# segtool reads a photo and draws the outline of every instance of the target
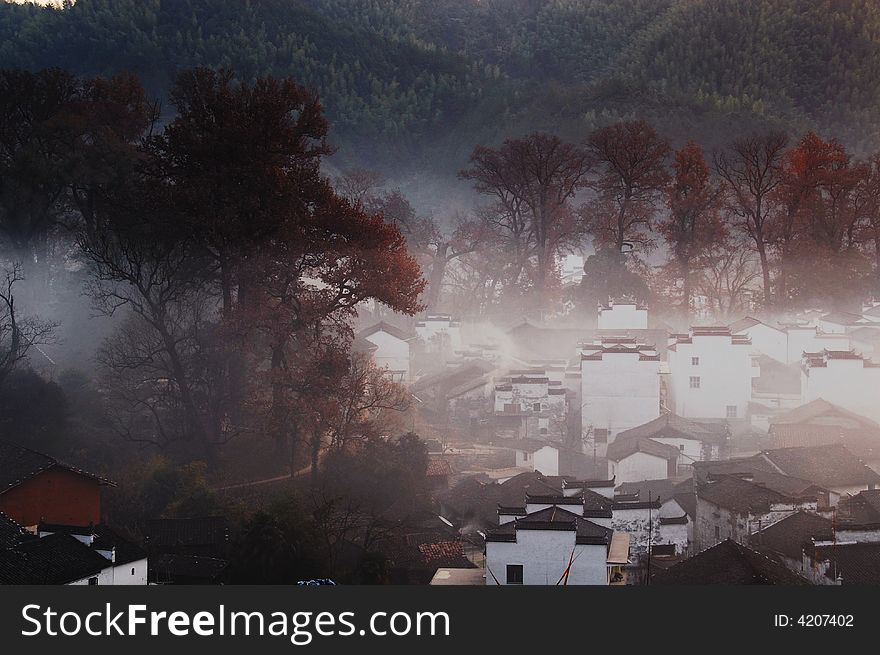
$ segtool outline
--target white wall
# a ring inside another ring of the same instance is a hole
[[[629,482],[637,482],[646,480],[663,479],[668,478],[668,464],[666,459],[642,452],[637,452],[630,455],[619,462],[609,461],[609,477],[615,477],[618,484]]]
[[[670,398],[674,413],[687,418],[706,418],[727,419],[727,406],[736,406],[736,418],[745,418],[751,396],[753,371],[750,346],[733,343],[729,335],[694,335],[689,343],[678,343],[668,354],[670,373]],[[690,376],[700,377],[700,388],[690,388]],[[691,363],[694,357],[698,358],[698,364]]]
[[[377,349],[373,354],[373,359],[377,367],[387,369],[391,371],[405,371],[405,382],[410,380],[410,347],[408,342],[383,331],[379,331],[365,337],[366,340],[376,345]]]
[[[533,453],[533,470],[538,471],[546,476],[555,476],[559,475],[559,451],[554,447],[546,446]]]
[[[780,362],[789,362],[787,353],[788,343],[787,335],[784,331],[762,323],[759,323],[737,333],[745,335],[749,337],[752,343],[751,349],[753,353],[762,354],[766,355]]]
[[[880,367],[872,366],[865,366],[861,359],[829,359],[824,367],[808,367],[802,377],[803,402],[806,403],[819,398],[876,421],[880,422]]]
[[[647,309],[639,308],[634,304],[624,304],[612,303],[610,307],[602,307],[599,309],[598,322],[598,329],[619,329],[623,330],[632,329],[648,329],[648,323]]]
[[[547,530],[517,530],[517,543],[486,542],[486,565],[502,585],[506,584],[506,564],[519,564],[523,566],[524,585],[555,585],[568,566],[574,548],[574,560],[569,573],[568,585],[607,585],[607,547],[603,545],[575,545],[575,531]],[[496,585],[495,580],[487,571],[486,585]]]
[[[583,435],[586,435],[590,427],[609,429],[608,444],[620,432],[646,423],[660,416],[660,362],[651,360],[641,361],[638,353],[603,353],[601,359],[586,359],[581,361],[582,379],[581,407]],[[605,456],[605,445],[597,445],[597,456]]]

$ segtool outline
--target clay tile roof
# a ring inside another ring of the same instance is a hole
[[[109,480],[62,462],[51,456],[5,441],[0,441],[0,494],[18,485],[44,471],[54,467],[60,468],[95,480],[104,485],[114,485]]]
[[[706,584],[747,585],[805,585],[810,584],[776,560],[728,539],[704,551],[665,570],[657,573],[652,583],[663,585],[702,585]]]

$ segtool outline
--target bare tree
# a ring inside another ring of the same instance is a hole
[[[0,389],[11,372],[25,361],[31,349],[54,342],[56,324],[33,317],[22,317],[17,314],[14,291],[15,284],[24,279],[21,270],[21,265],[16,263],[9,269],[4,271],[3,281],[0,285]]]
[[[645,121],[617,123],[595,131],[590,137],[587,145],[597,168],[598,177],[591,184],[597,195],[596,200],[584,208],[589,218],[592,230],[602,244],[612,246],[619,252],[628,243],[637,243],[648,249],[652,244],[650,232],[661,194],[670,180],[665,163],[672,151],[668,142],[657,134],[653,127]]]
[[[705,298],[709,309],[714,315],[715,320],[723,322],[730,320],[737,314],[747,310],[747,294],[756,280],[761,278],[760,262],[756,260],[754,251],[747,247],[746,243],[734,239],[719,243],[707,250],[701,259],[700,274],[696,280],[695,291]]]
[[[726,184],[728,210],[738,219],[739,226],[752,242],[759,258],[763,283],[764,304],[769,306],[771,302],[771,284],[769,256],[768,252],[770,223],[774,208],[772,200],[774,192],[783,180],[783,159],[789,138],[782,132],[771,132],[763,135],[755,135],[735,140],[728,150],[715,154],[714,161],[716,171]]]

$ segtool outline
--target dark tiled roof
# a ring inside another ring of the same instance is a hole
[[[692,520],[696,518],[696,494],[692,492],[683,492],[675,495],[673,498]]]
[[[765,451],[763,456],[787,475],[812,481],[824,487],[847,486],[880,483],[880,475],[868,467],[842,445],[834,444],[821,446],[788,448]]]
[[[6,441],[0,441],[0,494],[14,487],[44,471],[54,467],[58,467],[95,480],[103,484],[112,484],[111,482],[94,474],[86,472],[73,466],[63,463],[55,458]]]
[[[759,320],[752,317],[745,317],[730,324],[729,326],[731,333],[736,334],[740,333],[756,325],[762,324],[762,321]]]
[[[820,398],[793,409],[771,420],[774,425],[783,424],[793,424],[808,423],[819,417],[835,416],[851,419],[859,423],[864,427],[871,427],[880,428],[879,424],[868,418],[833,404],[821,398]]]
[[[704,481],[720,475],[737,475],[742,476],[753,474],[758,471],[779,472],[772,464],[760,456],[759,455],[743,458],[734,458],[726,460],[710,460],[693,463],[694,477],[699,481]]]
[[[401,340],[405,341],[412,338],[414,336],[395,326],[385,322],[379,322],[360,331],[356,336],[364,339],[378,332],[383,331]]]
[[[607,448],[607,458],[618,462],[634,454],[639,452],[655,456],[670,461],[677,460],[680,454],[679,449],[673,446],[661,443],[645,437],[620,440],[615,439]]]
[[[692,488],[692,481],[689,479],[678,483],[672,479],[657,479],[623,483],[614,490],[617,495],[633,495],[640,500],[647,501],[649,496],[653,500],[660,500],[662,503],[671,498],[684,488]]]
[[[832,564],[827,575],[833,579],[839,576],[842,580],[843,585],[880,585],[880,543],[875,542],[815,546],[812,550],[813,557],[820,561],[828,560]]]
[[[811,539],[830,539],[832,534],[832,521],[823,517],[809,512],[799,511],[760,531],[752,537],[752,543],[762,550],[766,549],[798,561],[801,560],[803,547],[811,542]]]
[[[93,526],[69,526],[44,523],[40,523],[37,529],[39,533],[62,534],[86,536],[93,538],[91,547],[96,550],[102,550],[107,551],[115,549],[115,564],[119,565],[146,558],[148,553],[130,539],[122,536],[119,532],[104,524]]]
[[[0,511],[0,550],[14,547],[28,535],[21,526]]]
[[[854,529],[858,528],[869,529],[880,529],[880,489],[865,490],[854,496],[847,498],[841,498],[838,507],[838,522],[840,529]]]
[[[722,423],[702,423],[683,418],[673,413],[669,412],[645,424],[620,432],[615,438],[614,443],[634,438],[649,437],[681,437],[711,443],[722,443],[726,440],[725,427]]]
[[[487,532],[486,537],[486,542],[516,542],[516,530],[548,530],[571,531],[576,532],[576,544],[609,545],[613,530],[594,523],[563,508],[552,506],[507,523]]]
[[[804,585],[810,584],[776,560],[728,539],[692,557],[656,574],[652,583],[663,585]]]
[[[221,516],[210,517],[159,519],[148,520],[146,528],[146,542],[149,548],[159,548],[185,546],[216,546],[222,544],[226,541],[226,519]]]
[[[734,476],[724,476],[717,481],[702,485],[698,488],[697,495],[698,499],[707,501],[713,504],[742,514],[755,513],[762,513],[768,511],[771,504],[797,504],[796,500],[766,487],[743,480]]]
[[[841,427],[837,425],[803,423],[805,424],[774,424],[770,426],[767,442],[769,449],[776,449],[792,447],[807,447],[840,443],[858,457],[865,459],[873,459],[880,458],[880,428],[862,428],[852,429]]]
[[[111,566],[110,561],[72,536],[66,534],[58,533],[43,538],[26,541],[14,548],[0,552],[0,584],[65,584],[96,575],[102,570]]]
[[[149,558],[149,577],[152,582],[165,582],[172,581],[177,578],[196,579],[214,581],[221,575],[228,565],[226,560],[204,556],[190,555],[166,554]]]

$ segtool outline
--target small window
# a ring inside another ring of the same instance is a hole
[[[695,357],[691,357],[691,362],[692,366],[698,366],[700,363],[700,358],[697,356],[693,356]]]
[[[96,576],[94,577],[90,577],[88,580],[88,585],[91,586],[97,586],[98,584],[98,577]]]
[[[530,457],[530,453],[528,452],[524,452],[523,459],[524,457],[524,461],[529,461]]]
[[[548,433],[548,428],[546,427],[541,427],[540,430],[540,434],[543,435],[547,435]]]
[[[135,574],[135,568],[131,568],[131,575],[134,576]]]
[[[542,406],[540,402],[538,402],[533,404],[533,411],[539,412],[542,410]]]
[[[726,418],[737,418],[737,405],[727,405],[726,408]]]
[[[720,530],[719,526],[715,526],[714,530],[715,532],[715,539],[716,541],[720,541]]]
[[[523,565],[507,565],[507,584],[512,585],[523,585]]]
[[[689,380],[689,384],[690,388],[695,389],[700,389],[701,378],[698,376],[690,376]]]
[[[596,443],[606,444],[608,440],[608,429],[599,428],[595,430],[595,439],[594,439]]]
[[[679,446],[679,450],[683,452],[685,450],[685,446],[684,444],[680,444]]]

